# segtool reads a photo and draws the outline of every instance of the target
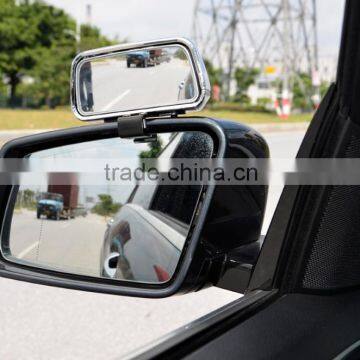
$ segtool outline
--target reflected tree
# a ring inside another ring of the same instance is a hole
[[[114,202],[112,197],[108,194],[99,194],[98,197],[99,198],[99,202],[93,207],[91,211],[96,214],[107,217],[115,214],[121,208],[122,204]]]
[[[148,143],[149,150],[143,151],[139,154],[140,159],[155,158],[157,158],[159,154],[162,150],[162,143],[161,139],[158,138],[154,141],[152,141]]]
[[[21,208],[34,209],[36,206],[36,196],[35,192],[29,189],[24,189],[26,190],[19,191],[17,195],[15,207],[17,208]]]

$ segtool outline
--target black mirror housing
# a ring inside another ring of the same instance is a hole
[[[261,227],[264,215],[267,196],[267,185],[216,185],[210,184],[203,187],[203,192],[196,211],[197,215],[191,225],[176,271],[170,280],[161,284],[145,284],[64,273],[11,262],[0,253],[0,276],[31,282],[75,289],[131,296],[158,298],[197,290],[210,285],[215,285],[241,292],[246,289],[252,266],[255,262],[260,249],[259,242]],[[214,143],[214,156],[218,158],[267,158],[269,154],[268,146],[263,138],[254,130],[238,123],[197,117],[185,118],[166,118],[146,120],[145,135],[168,132],[202,131],[210,135]],[[54,131],[17,139],[5,144],[0,153],[0,158],[22,158],[33,152],[59,146],[109,138],[118,137],[118,124],[115,122]],[[0,212],[2,249],[9,236],[14,205],[13,195],[16,185],[1,185],[0,190]],[[241,278],[239,283],[239,273]]]

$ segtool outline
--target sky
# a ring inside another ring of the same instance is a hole
[[[86,18],[86,5],[91,3],[92,9],[92,24],[100,28],[102,32],[112,38],[116,36],[120,39],[125,39],[129,41],[141,41],[167,37],[180,36],[191,37],[195,0],[183,0],[179,1],[171,0],[46,0],[46,2],[64,9],[74,17],[84,22]],[[339,43],[343,13],[343,9],[345,0],[317,0],[318,12],[318,20],[319,52],[321,56],[331,56],[336,55]]]

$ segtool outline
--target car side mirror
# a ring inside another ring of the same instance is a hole
[[[105,124],[56,131],[13,140],[4,146],[0,154],[6,170],[5,185],[0,187],[1,246],[0,261],[0,275],[22,280],[77,289],[145,297],[163,297],[183,292],[194,291],[211,284],[240,292],[245,290],[260,248],[259,238],[268,191],[266,185],[229,183],[220,184],[211,177],[215,171],[212,166],[207,167],[208,181],[194,175],[198,167],[214,163],[221,167],[225,159],[253,159],[269,157],[268,148],[264,139],[252,129],[238,123],[197,117],[176,117],[186,111],[200,109],[209,98],[209,83],[204,63],[194,44],[185,39],[169,39],[145,43],[129,44],[93,50],[79,54],[73,61],[71,83],[72,109],[77,117],[84,120],[107,119]]]
[[[11,184],[0,187],[0,203],[2,227],[1,236],[0,275],[27,281],[78,289],[146,297],[164,297],[175,293],[192,291],[211,284],[242,292],[250,274],[248,270],[244,273],[244,284],[236,287],[229,277],[236,267],[234,259],[241,259],[242,248],[245,255],[250,244],[258,243],[266,202],[266,186],[262,185],[171,184],[159,185],[119,180],[113,183],[106,179],[106,163],[119,167],[136,163],[151,150],[149,143],[136,142],[132,139],[119,139],[117,122],[44,133],[14,140],[6,144],[1,151],[1,157],[8,161],[21,161],[22,167],[11,178]],[[266,142],[253,130],[240,124],[201,118],[169,118],[146,120],[146,131],[163,139],[163,149],[157,159],[171,159],[163,166],[171,166],[174,158],[221,159],[228,157],[268,157]],[[81,203],[87,210],[87,216],[67,216]],[[242,260],[237,263],[239,272],[249,268],[249,263],[256,261],[257,252],[252,260]],[[59,214],[55,208],[56,199],[62,197],[64,209]]]

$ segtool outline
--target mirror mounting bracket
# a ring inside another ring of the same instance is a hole
[[[150,134],[146,134],[146,120],[150,120],[156,118],[161,115],[161,117],[171,118],[175,118],[179,115],[185,113],[185,111],[178,111],[174,112],[166,113],[155,115],[157,114],[149,114],[145,113],[125,116],[117,117],[118,129],[118,133],[120,138],[131,138],[135,137],[140,139],[141,138],[148,138]],[[105,122],[108,122],[105,118]]]
[[[144,131],[146,126],[145,123],[145,115],[143,114],[138,114],[136,115],[119,117],[117,120],[118,124],[118,131],[119,137],[124,138],[129,138],[134,137],[145,136],[145,135]]]
[[[149,134],[151,135],[142,136],[134,138],[134,143],[149,143],[158,141],[158,137],[157,134]]]

